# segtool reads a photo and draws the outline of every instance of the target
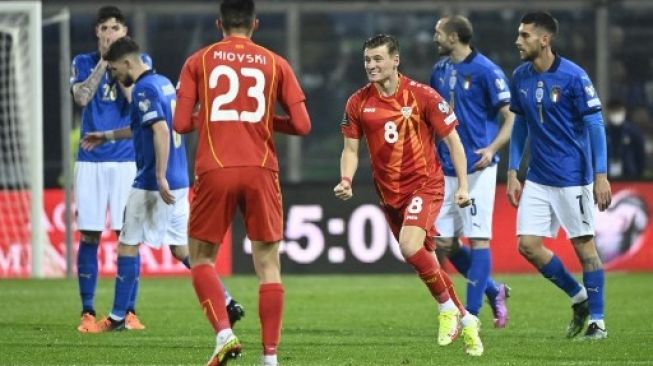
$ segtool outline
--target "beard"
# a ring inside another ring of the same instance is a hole
[[[126,75],[122,81],[123,86],[126,87],[131,87],[134,83],[134,79],[130,75]]]
[[[451,48],[448,48],[439,44],[436,43],[439,55],[442,56],[448,56],[451,54],[452,50]]]
[[[533,51],[529,51],[523,50],[520,52],[522,52],[520,56],[523,61],[530,62],[534,61],[537,57],[539,55],[535,52]]]

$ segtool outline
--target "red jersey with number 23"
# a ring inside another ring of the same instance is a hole
[[[273,140],[273,124],[272,120],[277,100],[287,110],[287,106],[306,100],[305,96],[288,62],[280,56],[244,37],[228,36],[222,40],[198,51],[189,57],[183,67],[177,89],[177,98],[189,98],[200,103],[199,118],[199,136],[196,160],[196,175],[213,169],[231,167],[256,166],[278,171],[278,163]]]
[[[348,138],[360,139],[365,135],[373,167],[373,176],[383,204],[398,208],[404,205],[414,192],[419,190],[443,195],[443,173],[435,152],[435,140],[445,137],[454,129],[458,122],[454,113],[445,100],[432,88],[401,75],[396,93],[389,97],[382,96],[374,85],[370,83],[357,91],[349,98],[341,128],[343,135]]]

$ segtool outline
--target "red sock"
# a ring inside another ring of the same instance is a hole
[[[281,335],[281,328],[284,300],[284,289],[282,283],[266,283],[260,285],[259,292],[259,316],[261,324],[261,328],[263,351],[263,355],[273,355],[277,353],[277,347],[279,343]]]
[[[220,282],[217,274],[213,266],[208,264],[203,264],[191,268],[192,283],[205,315],[211,324],[217,334],[221,330],[231,328],[225,306],[224,290]]]
[[[406,260],[415,270],[426,285],[434,298],[440,303],[446,302],[450,297],[448,292],[446,283],[443,278],[443,274],[434,256],[424,248],[419,248],[421,249]]]
[[[466,314],[466,310],[464,306],[459,299],[456,292],[452,282],[450,278],[446,272],[442,272],[442,277],[447,287],[447,290],[451,299],[457,307],[462,315]]]

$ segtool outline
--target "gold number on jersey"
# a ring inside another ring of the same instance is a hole
[[[115,101],[117,98],[117,94],[116,85],[115,83],[111,85],[110,85],[106,83],[102,85],[102,99],[105,101]]]
[[[389,143],[393,143],[393,144],[397,142],[399,138],[399,133],[397,129],[397,125],[393,121],[389,121],[385,123],[384,128],[385,131],[384,134],[385,141]]]
[[[228,81],[228,89],[226,93],[216,96],[213,100],[211,107],[210,122],[217,122],[238,121],[252,123],[256,123],[260,122],[266,110],[264,93],[265,83],[265,76],[261,70],[253,68],[242,68],[240,72],[241,76],[254,79],[255,84],[247,89],[247,96],[255,99],[257,108],[253,111],[238,111],[234,109],[220,109],[224,105],[230,103],[236,99],[240,91],[240,87],[238,74],[232,67],[225,65],[219,65],[211,71],[209,78],[209,88],[216,88],[218,84],[218,80],[221,76],[225,76]]]

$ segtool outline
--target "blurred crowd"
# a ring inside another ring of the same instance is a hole
[[[432,41],[434,22],[442,14],[407,10],[402,12],[373,11],[302,11],[300,15],[299,48],[293,58],[289,49],[287,19],[284,13],[260,13],[259,17],[266,29],[254,35],[255,40],[289,58],[307,95],[307,105],[313,121],[313,131],[302,143],[302,173],[304,181],[329,181],[338,176],[338,165],[342,142],[339,126],[347,96],[365,82],[362,54],[363,40],[379,32],[394,34],[399,39],[401,50],[401,70],[415,79],[428,83],[432,67],[439,57]],[[610,173],[612,179],[653,179],[653,53],[648,42],[653,36],[653,6],[636,11],[618,8],[610,10],[609,39],[602,43],[609,46],[609,84],[606,89],[610,95],[601,95],[609,143]],[[200,45],[218,39],[214,21],[217,14],[193,15],[181,14],[148,16],[144,26],[135,28],[147,31],[145,46],[159,72],[176,81],[184,59]],[[499,11],[473,10],[464,12],[475,28],[473,45],[501,66],[509,77],[520,62],[514,43],[521,11],[507,9]],[[591,78],[598,84],[596,72],[596,13],[591,7],[574,11],[552,12],[560,21],[562,34],[569,35],[556,41],[557,52],[572,59],[589,72]],[[72,15],[71,29],[73,54],[95,48],[94,35],[90,33],[92,18]],[[280,137],[278,147],[282,165],[288,163],[285,157],[286,141]],[[506,148],[499,166],[499,180],[505,179]],[[44,65],[45,72],[58,72],[54,65]],[[370,179],[369,172],[362,171],[357,175],[362,179]],[[56,125],[52,129],[48,134],[57,134]],[[55,45],[51,45],[50,52],[56,54]],[[57,102],[57,95],[49,100]],[[362,167],[370,166],[363,162]]]

